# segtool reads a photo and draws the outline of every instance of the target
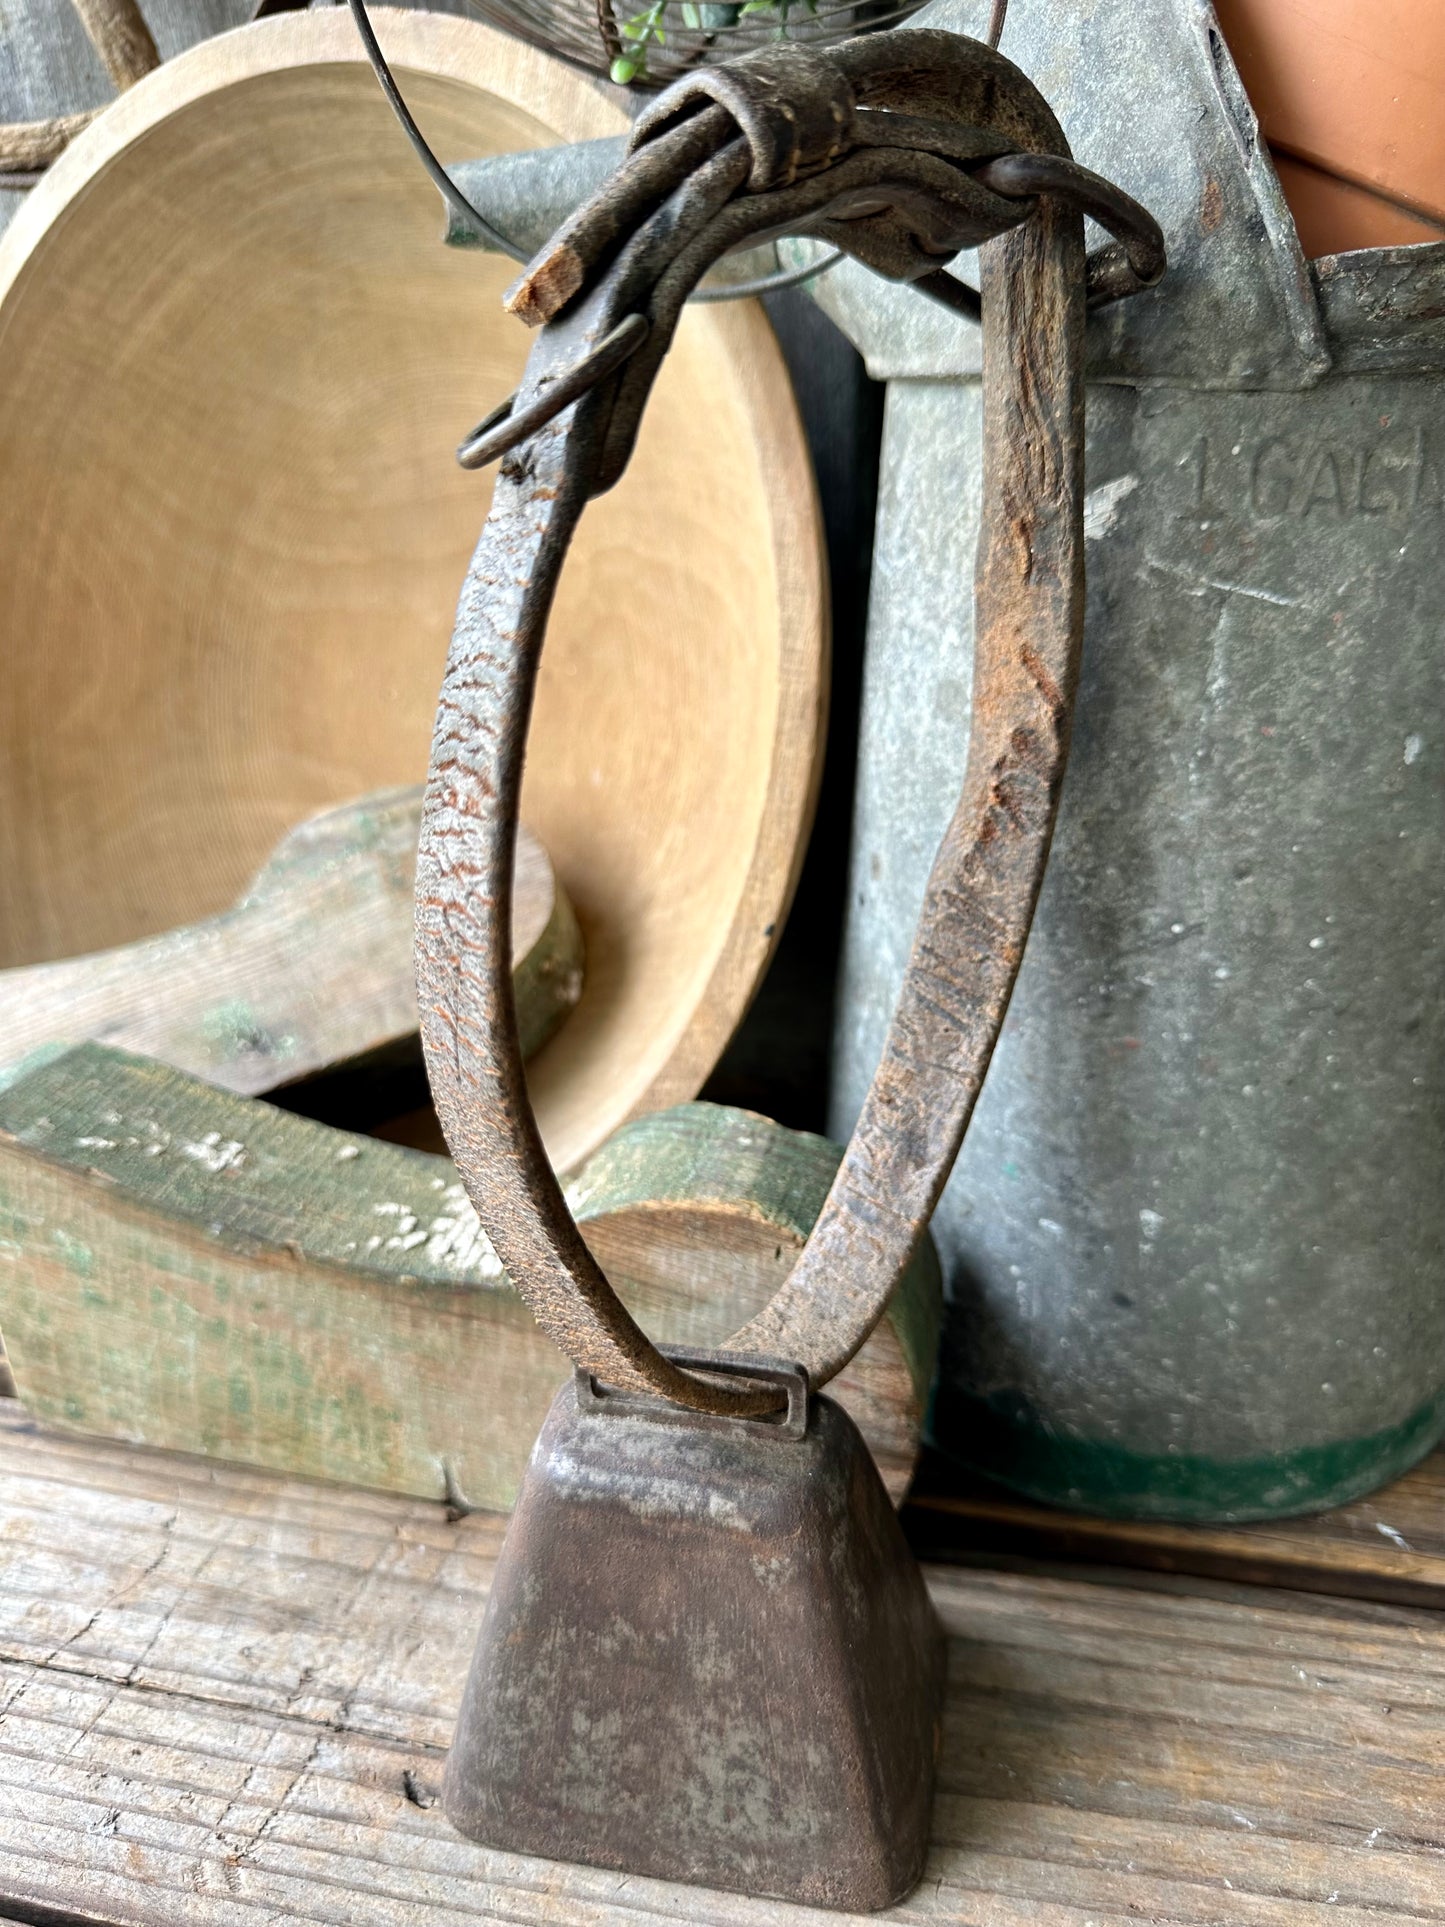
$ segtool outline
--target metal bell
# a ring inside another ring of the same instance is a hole
[[[851,1418],[829,1398],[810,1395],[802,1369],[704,1353],[674,1362],[777,1384],[788,1396],[781,1415],[746,1420],[689,1413],[660,1399],[604,1391],[583,1371],[560,1390],[537,1442],[499,1560],[450,1755],[442,1799],[458,1830],[495,1847],[823,1906],[869,1911],[893,1903],[915,1885],[924,1864],[939,1732],[944,1641],[930,1599],[869,1452]]]

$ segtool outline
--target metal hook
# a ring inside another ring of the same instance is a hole
[[[1156,285],[1168,265],[1163,234],[1153,216],[1134,199],[1112,183],[1074,161],[1057,155],[1019,152],[999,156],[977,171],[975,178],[992,191],[1008,199],[1027,199],[1050,193],[1069,202],[1108,231],[1124,249],[1136,282],[1136,291]]]
[[[1166,270],[1167,258],[1163,234],[1150,212],[1112,183],[1070,159],[1054,155],[1021,152],[1002,155],[978,169],[973,178],[1003,198],[1021,200],[1052,193],[1076,207],[1114,236],[1116,245],[1095,250],[1088,257],[1087,305],[1095,308],[1155,286]],[[965,281],[940,269],[910,283],[913,288],[977,324],[982,317],[979,292]]]

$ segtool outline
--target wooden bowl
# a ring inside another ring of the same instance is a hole
[[[275,16],[186,52],[118,99],[38,186],[0,244],[0,624],[7,654],[0,740],[0,966],[41,960],[129,941],[226,907],[286,829],[330,804],[422,776],[455,600],[491,485],[455,467],[453,446],[517,381],[530,337],[498,304],[511,264],[442,247],[440,204],[384,104],[343,11]],[[808,457],[782,361],[762,311],[751,302],[691,311],[657,389],[630,474],[588,511],[559,594],[536,713],[523,815],[545,842],[585,931],[588,975],[581,1005],[533,1065],[537,1108],[556,1164],[575,1165],[628,1116],[693,1096],[744,1011],[786,910],[815,794],[826,661],[821,547]],[[620,108],[586,79],[470,20],[382,10],[378,29],[423,125],[446,159],[619,131]]]

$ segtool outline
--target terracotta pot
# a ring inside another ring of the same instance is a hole
[[[1217,0],[1217,14],[1245,86],[1280,167],[1280,177],[1308,255],[1445,238],[1445,7],[1435,0],[1252,0]]]

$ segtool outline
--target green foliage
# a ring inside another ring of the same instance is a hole
[[[646,72],[648,47],[655,41],[659,45],[665,45],[664,14],[670,0],[653,0],[653,4],[623,23],[620,29],[621,39],[628,44],[612,63],[610,71],[612,80],[619,85],[628,85]]]
[[[615,84],[625,86],[647,76],[649,46],[666,44],[665,20],[670,7],[677,5],[683,27],[693,31],[724,34],[741,19],[763,15],[777,17],[779,38],[786,37],[790,13],[800,6],[810,15],[816,15],[818,0],[653,0],[651,4],[622,23],[619,30],[624,47],[611,64],[610,75]]]

